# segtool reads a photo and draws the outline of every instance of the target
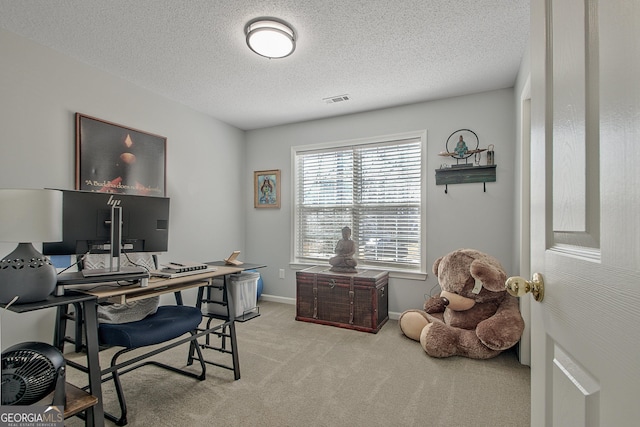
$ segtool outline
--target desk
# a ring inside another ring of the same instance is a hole
[[[226,278],[228,275],[242,272],[242,268],[230,266],[220,266],[213,270],[169,279],[156,277],[150,278],[147,286],[142,287],[139,283],[117,287],[106,285],[82,291],[77,290],[83,298],[93,302],[93,308],[85,309],[84,317],[86,336],[90,336],[95,345],[87,346],[87,368],[69,360],[68,365],[89,373],[93,385],[97,383],[98,395],[101,396],[100,385],[101,379],[115,370],[114,366],[102,370],[99,365],[97,332],[98,330],[96,301],[108,301],[122,304],[169,293],[175,293],[177,304],[182,305],[181,291],[193,288],[199,288],[198,308],[199,308],[203,289],[211,284],[212,279],[218,277]],[[235,343],[234,313],[231,312],[229,317],[223,324],[201,330],[198,334],[172,342],[163,347],[119,364],[120,368],[135,364],[146,358],[187,342],[205,336],[227,326],[233,331],[233,347]],[[233,359],[233,367],[226,368],[234,370],[235,379],[239,379],[239,368],[237,350],[234,346]],[[58,342],[64,342],[59,337],[64,336],[66,322],[59,317],[57,331]],[[66,300],[67,296],[62,297],[53,297],[60,299],[59,305],[76,303],[76,300]],[[100,398],[100,421],[103,422],[104,412]],[[195,358],[189,353],[189,363]]]
[[[62,296],[49,296],[45,301],[10,306],[8,310],[19,313],[58,307],[58,318],[54,333],[54,341],[58,347],[63,346],[66,321],[62,320],[63,309],[72,304],[82,304],[83,315],[85,324],[84,330],[86,343],[87,365],[83,370],[88,373],[90,394],[96,398],[97,402],[87,409],[87,426],[104,427],[104,414],[101,385],[102,376],[113,372],[110,368],[102,370],[99,361],[99,347],[97,333],[98,328],[97,313],[97,301],[112,301],[121,303],[138,300],[168,293],[175,293],[178,305],[183,303],[179,291],[192,288],[199,288],[199,301],[201,301],[203,289],[210,284],[212,279],[216,277],[226,278],[228,275],[242,272],[247,266],[242,267],[228,266],[217,266],[215,271],[210,271],[171,279],[157,278],[151,278],[146,287],[142,287],[138,284],[116,287],[105,287],[84,291],[68,291]],[[233,304],[230,304],[230,318],[224,323],[209,329],[202,330],[196,337],[203,337],[222,327],[229,326],[235,334]],[[239,379],[237,352],[234,352],[234,367],[235,379]],[[182,344],[191,338],[187,338],[176,342],[174,346]],[[140,360],[132,359],[131,364]]]
[[[232,266],[219,266],[216,270],[173,278],[167,279],[168,278],[153,277],[149,279],[148,286],[142,287],[138,284],[115,287],[104,286],[81,292],[95,296],[101,301],[107,301],[122,304],[129,302],[169,293],[178,293],[183,290],[194,288],[200,288],[208,285],[211,279],[218,277],[225,277],[230,274],[242,272],[243,268]],[[178,304],[182,304],[180,296],[176,295],[178,299]]]
[[[212,262],[206,262],[205,264],[212,266],[219,267],[232,267],[240,269],[243,271],[267,267],[266,266],[265,264],[260,264],[244,263],[240,265],[236,266],[231,266],[227,265],[224,261],[214,261]]]
[[[104,413],[102,403],[101,380],[99,361],[98,356],[97,319],[96,296],[84,294],[69,291],[68,295],[60,296],[49,296],[46,300],[37,302],[15,305],[11,305],[8,310],[18,313],[22,313],[55,307],[59,309],[64,306],[65,307],[69,304],[82,304],[85,315],[86,329],[85,337],[87,349],[87,367],[89,379],[89,392],[96,400],[95,404],[87,408],[87,426],[104,427]],[[54,334],[54,342],[58,342],[59,333],[65,334],[60,329],[60,323],[57,322]],[[6,307],[5,303],[0,306]]]

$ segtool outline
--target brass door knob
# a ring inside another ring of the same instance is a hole
[[[544,297],[544,281],[542,275],[539,273],[534,273],[531,281],[528,281],[522,277],[517,276],[509,277],[505,283],[505,288],[509,294],[518,297],[520,297],[530,292],[533,296],[534,300],[538,302],[542,301]]]

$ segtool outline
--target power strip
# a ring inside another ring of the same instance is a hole
[[[169,262],[162,270],[163,272],[172,273],[182,273],[196,271],[200,270],[204,270],[208,268],[208,265],[200,263],[185,263]]]

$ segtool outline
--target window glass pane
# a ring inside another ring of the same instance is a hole
[[[405,140],[337,147],[318,151],[300,151],[296,153],[295,248],[296,260],[300,262],[326,262],[334,253],[336,242],[340,239],[342,227],[349,226],[358,249],[356,257],[360,266],[374,266],[410,270],[419,270],[422,263],[421,221],[422,173],[422,142],[419,137]]]
[[[333,152],[307,155],[300,158],[300,169],[298,175],[298,183],[304,190],[300,195],[299,203],[316,206],[325,205],[349,205],[353,203],[353,152]]]

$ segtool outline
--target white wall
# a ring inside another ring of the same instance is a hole
[[[221,259],[233,249],[244,249],[244,168],[244,132],[224,123],[140,88],[122,80],[0,29],[0,148],[0,188],[40,188],[47,187],[72,189],[74,185],[75,137],[74,114],[78,112],[127,126],[167,137],[167,194],[171,199],[170,238],[169,251],[162,259],[190,260],[199,261]],[[2,310],[2,348],[29,339],[50,342],[54,313],[52,309],[45,312],[18,315]],[[16,244],[0,244],[0,257],[11,252]],[[195,299],[192,292],[186,300]]]
[[[246,258],[266,263],[268,267],[262,271],[265,295],[295,299],[295,271],[290,268],[291,210],[291,146],[353,139],[427,129],[427,204],[427,262],[429,271],[436,258],[461,247],[475,248],[491,254],[498,258],[510,274],[513,260],[514,164],[515,133],[512,89],[500,90],[443,100],[258,130],[247,132],[247,151],[244,174],[246,215]],[[435,186],[435,169],[448,160],[436,154],[445,150],[445,142],[452,132],[462,128],[472,129],[478,135],[481,148],[494,143],[497,163],[497,183],[488,183],[486,194],[481,183],[458,185],[450,185],[448,194],[444,194],[444,186]],[[426,293],[438,284],[431,273],[426,281],[392,278],[390,282],[390,312],[399,313],[410,308],[421,308]],[[282,209],[252,209],[253,170],[282,169]],[[285,279],[279,279],[278,269],[285,269]]]

